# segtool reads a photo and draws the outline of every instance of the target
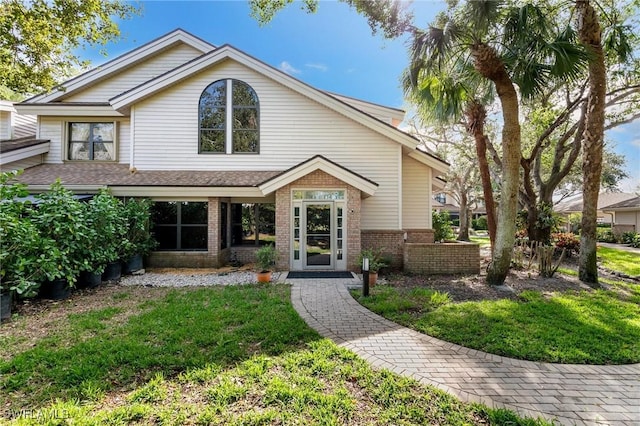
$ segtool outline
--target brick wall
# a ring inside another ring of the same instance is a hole
[[[404,247],[404,271],[408,273],[419,274],[478,274],[480,271],[480,258],[479,245],[471,243],[457,242],[455,243],[407,243]]]
[[[435,233],[433,229],[405,229],[407,236],[406,243],[434,243],[435,239]]]
[[[296,188],[333,189],[347,189],[347,205],[345,214],[347,227],[347,265],[355,265],[360,249],[361,240],[360,229],[361,191],[320,170],[317,170],[281,188],[276,191],[276,247],[279,253],[279,257],[277,265],[278,269],[288,270],[290,258],[291,222],[291,189]]]
[[[235,246],[230,249],[231,253],[231,259],[234,259],[239,262],[243,264],[255,263],[256,260],[255,253],[261,246]]]
[[[397,270],[401,270],[403,266],[404,231],[400,230],[362,230],[361,234],[362,242],[362,249],[367,249],[382,250],[384,256],[389,257],[391,261],[390,268]],[[360,265],[356,265],[356,269],[360,270]]]
[[[213,258],[206,252],[183,252],[160,251],[150,253],[145,263],[150,267],[155,268],[213,268],[218,267],[217,259]]]

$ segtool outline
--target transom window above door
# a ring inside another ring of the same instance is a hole
[[[113,122],[69,122],[67,160],[116,161],[114,135],[114,131],[115,127]]]
[[[199,103],[199,153],[259,153],[259,102],[256,92],[248,84],[238,80],[228,79],[215,81],[202,92]]]

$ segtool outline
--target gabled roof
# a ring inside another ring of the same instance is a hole
[[[53,102],[58,100],[62,97],[81,90],[86,87],[115,74],[126,68],[130,67],[179,43],[183,43],[188,45],[203,53],[209,52],[215,49],[215,46],[179,28],[120,56],[67,81],[50,92],[37,95],[25,101],[27,103],[37,102],[38,103]]]
[[[607,211],[626,210],[640,210],[640,196],[636,197],[610,205],[605,208]]]
[[[364,195],[369,196],[374,195],[377,188],[378,184],[332,161],[321,155],[317,155],[309,159],[296,165],[289,169],[261,183],[258,187],[265,195],[269,194],[317,170],[320,170],[360,190]]]
[[[612,205],[636,197],[635,194],[619,192],[604,192],[599,194],[598,198],[597,209],[600,210],[607,209]],[[558,212],[566,213],[581,212],[583,199],[581,194],[573,199],[562,202],[555,206],[554,210]]]
[[[411,150],[415,149],[418,140],[409,134],[358,109],[344,100],[313,87],[229,45],[225,44],[217,49],[205,54],[114,97],[109,100],[113,108],[121,112],[126,110],[136,103],[177,84],[206,69],[227,60],[233,60],[313,100],[397,142]],[[446,169],[448,165],[438,158],[441,167]]]

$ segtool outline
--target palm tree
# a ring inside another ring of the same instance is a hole
[[[505,6],[505,1],[469,1],[438,17],[435,24],[426,31],[415,30],[411,50],[411,64],[404,80],[405,88],[412,99],[420,103],[422,111],[435,118],[447,120],[466,112],[468,127],[476,139],[486,201],[493,202],[493,196],[488,196],[491,186],[483,169],[486,165],[486,137],[482,130],[485,114],[480,98],[488,98],[487,89],[496,93],[502,114],[501,157],[498,161],[502,175],[492,252],[492,261],[488,269],[487,281],[494,285],[503,284],[509,269],[515,236],[520,178],[521,142],[519,114],[520,99],[534,97],[554,78],[575,78],[579,75],[585,56],[580,48],[564,39],[547,19],[544,8],[529,4],[519,7]]]
[[[589,0],[576,0],[577,27],[580,41],[586,48],[591,56],[589,62],[589,88],[586,121],[582,139],[583,149],[583,159],[582,163],[583,177],[583,194],[582,229],[580,241],[579,275],[580,280],[598,287],[596,243],[597,204],[600,187],[600,181],[602,166],[602,154],[604,142],[604,129],[606,86],[606,74],[605,57],[601,39],[602,33],[598,15]]]

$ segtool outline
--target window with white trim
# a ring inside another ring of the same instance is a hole
[[[199,153],[259,153],[259,102],[256,92],[248,84],[238,80],[230,79],[216,81],[211,84],[202,92],[199,103]]]
[[[73,160],[106,161],[116,161],[115,126],[115,122],[72,122],[68,124],[68,139],[67,160]]]

